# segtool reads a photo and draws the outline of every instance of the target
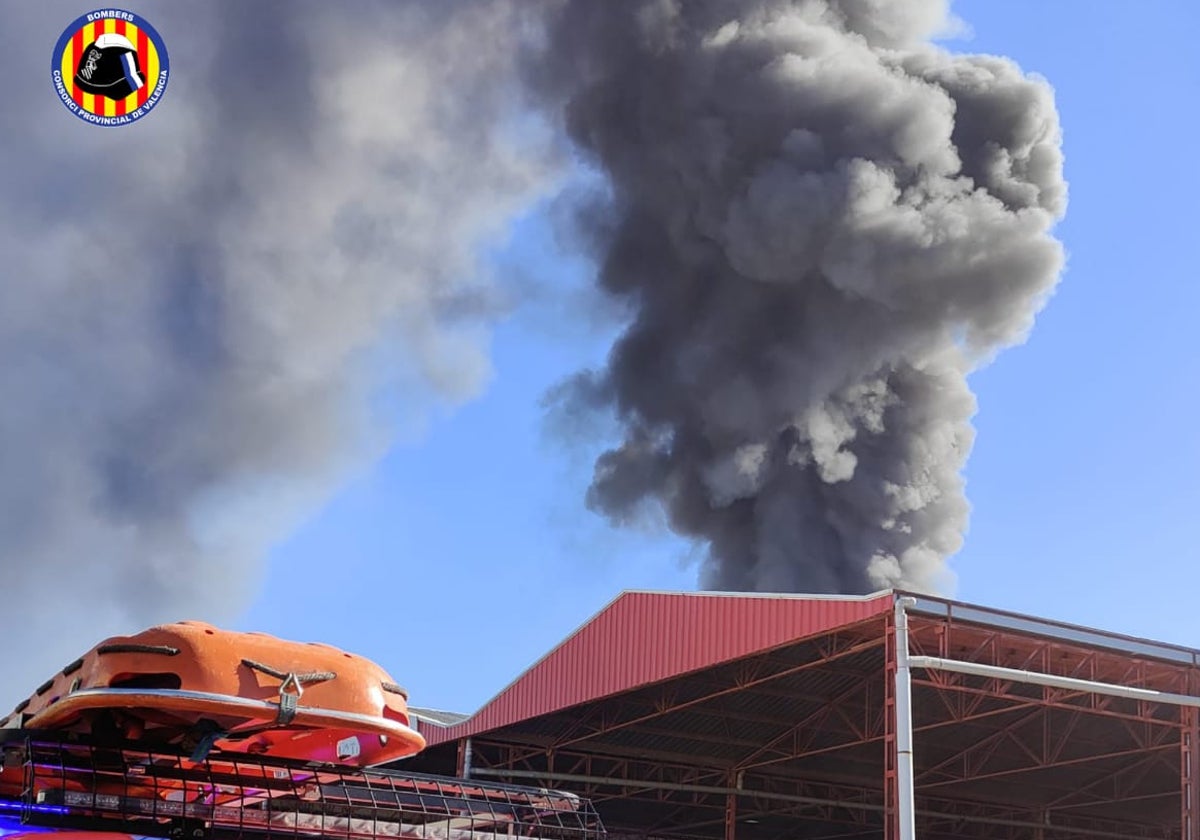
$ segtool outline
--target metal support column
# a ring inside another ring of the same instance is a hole
[[[724,840],[736,840],[737,802],[737,795],[731,792],[726,797],[726,804],[724,818]],[[737,781],[731,779],[731,787],[737,786]]]
[[[885,650],[885,665],[883,699],[884,751],[883,761],[884,775],[883,779],[884,791],[884,840],[898,840],[899,832],[896,766],[897,760],[895,700],[896,677],[895,633],[894,616],[888,616],[885,632],[886,645]]]
[[[1200,840],[1200,710],[1193,707],[1181,707],[1181,739],[1181,840]]]
[[[471,778],[472,766],[472,742],[470,737],[458,741],[457,766],[457,774],[460,778],[467,779]]]
[[[910,597],[900,597],[895,602],[895,689],[896,807],[898,840],[915,840],[915,827],[914,776],[913,765],[913,728],[911,704],[911,676],[910,669],[907,607],[915,605],[916,601]]]

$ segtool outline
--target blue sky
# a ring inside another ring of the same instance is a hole
[[[1009,350],[970,380],[979,400],[976,443],[966,471],[972,516],[965,547],[953,560],[959,599],[1200,647],[1200,622],[1195,621],[1200,438],[1194,427],[1200,366],[1193,338],[1200,299],[1193,259],[1200,180],[1192,152],[1200,125],[1200,61],[1193,44],[1200,8],[1188,2],[961,0],[953,7],[973,31],[952,49],[1006,54],[1053,83],[1064,128],[1070,207],[1059,232],[1070,254],[1064,279],[1026,345]],[[239,625],[300,639],[328,641],[375,658],[411,689],[413,704],[472,711],[624,588],[695,589],[688,546],[666,535],[615,532],[583,507],[592,453],[548,441],[540,402],[546,389],[577,368],[602,360],[612,325],[580,317],[578,293],[587,287],[587,266],[555,250],[544,219],[536,215],[518,224],[502,262],[521,266],[555,291],[520,309],[496,331],[491,351],[495,375],[482,397],[452,412],[435,413],[275,550],[261,595]]]

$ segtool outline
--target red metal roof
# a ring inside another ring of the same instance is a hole
[[[707,593],[624,592],[469,718],[450,727],[421,727],[430,746],[462,738],[769,649],[878,615],[893,609],[893,592],[864,597],[836,597]]]

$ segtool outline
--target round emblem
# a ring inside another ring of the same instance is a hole
[[[169,61],[165,45],[156,30],[139,15],[120,9],[102,9],[82,15],[66,27],[55,48],[52,61],[52,78],[58,99],[75,115],[89,123],[106,126],[128,125],[147,115],[160,101],[168,82]]]

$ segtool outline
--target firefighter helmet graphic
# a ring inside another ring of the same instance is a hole
[[[112,100],[122,100],[145,85],[145,79],[135,47],[124,34],[104,33],[86,47],[79,59],[74,79],[76,86],[89,93],[104,96]]]
[[[143,117],[159,103],[167,84],[169,67],[167,52],[159,34],[141,16],[119,9],[107,9],[83,15],[66,28],[56,46],[52,60],[52,78],[59,100],[75,115],[92,124],[112,126],[129,124]]]

